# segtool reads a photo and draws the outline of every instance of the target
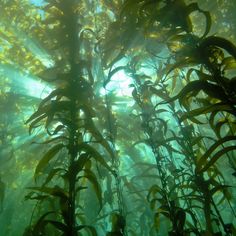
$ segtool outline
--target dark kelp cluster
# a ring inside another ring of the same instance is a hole
[[[71,236],[83,235],[132,236],[148,235],[191,236],[236,235],[235,220],[236,216],[234,196],[236,165],[235,157],[236,75],[236,46],[229,39],[211,33],[214,26],[211,12],[200,7],[200,1],[168,0],[133,0],[101,1],[51,0],[34,8],[43,12],[39,20],[32,9],[28,17],[33,23],[29,34],[31,38],[36,38],[53,57],[53,66],[46,68],[26,50],[17,49],[17,45],[8,50],[15,50],[17,55],[11,60],[18,61],[22,56],[33,64],[28,70],[53,88],[49,94],[39,102],[36,110],[25,121],[29,128],[29,133],[35,137],[33,144],[46,149],[45,153],[38,149],[32,184],[28,184],[25,200],[35,203],[23,233],[24,236],[56,235]],[[129,80],[130,97],[117,95],[115,87],[112,91],[108,89],[117,74]],[[0,175],[0,211],[3,210],[6,187]],[[2,1],[2,5],[7,12],[3,19],[7,19],[14,11],[12,4]],[[26,32],[29,27],[24,19],[25,15],[19,10],[19,19],[25,22],[20,29]],[[9,33],[5,33],[9,42],[14,42],[14,37]],[[1,97],[1,105],[10,100],[10,94],[7,98]],[[25,104],[38,102],[28,98]],[[225,165],[233,173],[225,173]],[[20,109],[16,103],[14,109]]]

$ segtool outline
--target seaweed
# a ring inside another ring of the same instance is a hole
[[[11,16],[14,22],[0,31],[1,42],[6,46],[0,47],[0,55],[4,55],[1,67],[1,75],[6,92],[1,90],[1,132],[0,141],[9,153],[2,152],[0,187],[0,203],[1,217],[9,208],[10,192],[15,186],[9,177],[13,169],[5,167],[14,160],[22,174],[27,169],[32,175],[32,181],[26,180],[24,187],[26,204],[31,209],[24,217],[24,236],[37,235],[112,235],[151,235],[185,236],[190,235],[235,235],[235,223],[234,182],[236,169],[235,154],[236,112],[235,108],[236,96],[235,90],[236,48],[233,38],[214,34],[216,23],[213,7],[206,10],[201,1],[163,0],[88,1],[62,0],[53,0],[36,7],[24,2],[26,14],[17,2],[1,2],[3,25]],[[20,72],[16,75],[21,79],[34,75],[34,79],[48,85],[49,91],[42,99],[26,97],[22,98],[13,89],[15,85],[3,74],[13,69],[13,63],[17,63]],[[14,139],[21,115],[23,108],[28,113],[22,118],[32,139],[31,152],[16,147]],[[33,50],[40,48],[35,38],[51,56],[53,63],[39,55],[34,55]],[[231,1],[225,1],[224,9],[229,9]],[[16,19],[17,7],[20,15],[18,24]],[[34,47],[26,44],[30,41],[35,42]],[[10,119],[8,113],[14,113],[14,118]],[[27,20],[33,24],[27,28]],[[34,111],[28,112],[34,103]],[[4,233],[10,232],[10,226]],[[21,32],[28,32],[28,37]],[[202,22],[195,20],[201,17]],[[20,160],[22,155],[26,161]],[[211,5],[221,4],[220,1]],[[22,101],[23,107],[18,107]],[[228,16],[226,10],[223,15]]]

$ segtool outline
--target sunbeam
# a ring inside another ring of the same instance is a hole
[[[10,81],[11,85],[11,89],[14,93],[32,97],[37,98],[43,98],[47,96],[52,90],[52,89],[47,83],[41,82],[40,83],[40,78],[37,77],[29,74],[25,72],[20,71],[12,66],[0,64],[0,75],[7,77]]]

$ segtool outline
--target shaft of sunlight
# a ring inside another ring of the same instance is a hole
[[[54,65],[54,61],[52,60],[50,55],[47,52],[47,51],[40,46],[35,39],[32,39],[27,36],[24,32],[20,32],[16,29],[13,29],[16,31],[16,35],[18,35],[18,37],[21,41],[24,46],[35,55],[36,58],[40,60],[45,67],[49,68],[53,66]]]
[[[47,83],[41,82],[39,78],[35,76],[33,76],[25,72],[20,71],[12,66],[0,64],[0,76],[4,76],[8,78],[10,80],[11,86],[12,91],[18,94],[36,98],[40,98],[42,99],[48,95],[52,90],[52,89]],[[8,92],[10,91],[5,91]]]

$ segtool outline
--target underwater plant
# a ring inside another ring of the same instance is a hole
[[[94,235],[97,235],[94,227],[83,223],[83,213],[77,212],[81,206],[79,195],[88,188],[87,181],[90,182],[96,195],[99,206],[99,212],[103,207],[101,187],[95,172],[93,163],[100,165],[113,175],[113,171],[104,157],[106,151],[112,160],[113,156],[113,151],[110,145],[96,126],[96,108],[93,107],[95,96],[93,89],[94,80],[91,71],[91,63],[89,54],[82,56],[80,52],[86,39],[86,29],[79,29],[76,22],[75,6],[72,0],[69,5],[63,1],[45,5],[48,10],[52,9],[58,13],[54,19],[60,21],[60,29],[64,33],[65,39],[61,38],[61,42],[60,47],[64,45],[68,58],[68,69],[63,69],[55,73],[56,78],[47,78],[58,82],[57,87],[47,96],[41,101],[36,111],[28,118],[26,122],[29,126],[29,133],[43,125],[49,137],[41,143],[50,147],[39,161],[36,167],[34,174],[35,181],[41,183],[41,186],[27,188],[32,191],[26,195],[27,199],[37,200],[39,205],[48,204],[46,208],[42,207],[43,215],[32,225],[26,229],[24,235],[34,235],[51,234],[52,230],[48,225],[53,226],[58,233],[61,232],[61,235],[80,235],[80,230],[86,230]],[[77,224],[79,218],[82,223]],[[79,37],[76,36],[79,31]]]
[[[62,235],[66,236],[89,235],[131,236],[148,235],[191,236],[236,235],[235,186],[236,163],[235,159],[236,73],[236,52],[233,1],[171,0],[124,0],[106,1],[49,0],[45,1],[0,1],[2,11],[0,28],[1,86],[0,102],[1,108],[1,144],[3,148],[0,172],[0,214],[3,224],[0,234],[32,236],[47,235]],[[16,196],[23,195],[25,200],[19,208],[22,212],[15,213],[11,206],[15,189],[25,189]],[[30,86],[35,83],[38,87],[30,93]],[[23,123],[28,128],[30,140],[23,127]],[[8,225],[2,217],[13,219]],[[20,172],[12,175],[14,167]],[[18,214],[23,218],[14,220]],[[222,26],[215,20],[221,19]],[[11,17],[13,23],[7,23]]]

